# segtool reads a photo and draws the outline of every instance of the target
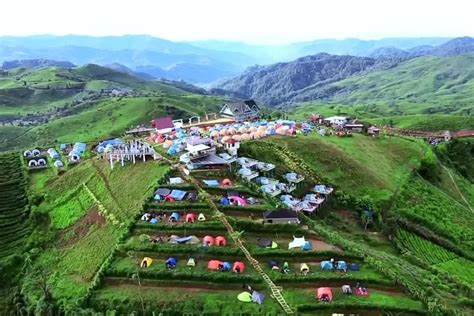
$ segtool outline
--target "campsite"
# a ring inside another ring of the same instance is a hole
[[[28,257],[21,294],[28,301],[36,301],[42,294],[36,286],[43,276],[51,275],[51,266],[61,268],[45,284],[55,301],[68,306],[71,311],[82,309],[91,312],[150,315],[154,313],[232,314],[236,308],[247,314],[266,314],[329,315],[333,313],[372,315],[396,313],[402,315],[424,315],[436,311],[466,310],[472,288],[469,283],[473,276],[469,208],[451,202],[459,194],[450,183],[452,175],[464,193],[470,191],[469,183],[451,169],[439,169],[440,180],[430,182],[430,163],[437,159],[433,144],[427,139],[404,136],[381,130],[377,135],[355,129],[353,120],[319,115],[304,119],[290,118],[271,120],[256,117],[258,106],[253,102],[247,117],[201,120],[185,125],[169,117],[153,118],[151,125],[132,129],[120,137],[85,142],[79,141],[29,149],[22,152],[1,154],[0,165],[5,172],[0,192],[4,198],[0,226],[7,242],[0,242],[0,253],[10,255],[27,241]],[[349,132],[339,125],[349,124]],[[418,223],[423,213],[423,226]]]

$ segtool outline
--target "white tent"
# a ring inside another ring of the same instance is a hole
[[[289,248],[287,249],[299,248],[303,247],[306,242],[305,239],[305,237],[298,238],[294,236],[293,237],[293,241],[289,243]]]

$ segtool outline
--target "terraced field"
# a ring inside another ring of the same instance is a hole
[[[14,253],[21,253],[20,249],[23,244],[25,236],[29,234],[30,230],[28,222],[29,211],[30,211],[26,188],[27,182],[20,156],[16,153],[0,154],[0,259]]]
[[[282,315],[281,301],[288,303],[287,313],[324,313],[327,308],[336,311],[366,311],[370,314],[383,310],[405,313],[424,313],[422,304],[409,298],[399,287],[364,262],[363,258],[345,251],[327,242],[315,233],[301,226],[285,224],[262,225],[261,210],[275,207],[275,202],[250,189],[244,180],[235,180],[232,189],[250,193],[264,203],[260,206],[232,207],[215,204],[219,197],[227,192],[225,188],[195,187],[202,184],[198,181],[178,186],[162,185],[157,187],[177,188],[199,192],[197,202],[157,202],[150,198],[141,213],[159,214],[161,220],[155,224],[142,220],[140,215],[126,240],[119,245],[116,253],[106,270],[101,285],[91,294],[90,307],[103,311],[115,309],[120,312],[168,312],[180,313],[202,311],[207,313],[230,314],[240,310],[253,314]],[[333,272],[320,269],[320,262],[332,258],[358,263],[360,271]],[[245,269],[240,273],[229,271],[222,272],[208,269],[209,260],[233,262],[239,261],[244,263]],[[240,302],[237,297],[248,285],[267,296],[263,305]],[[372,289],[369,297],[351,297],[340,294],[342,285],[348,284],[354,286],[357,281]],[[332,287],[337,300],[327,305],[319,304],[315,298],[316,288],[325,286]],[[294,236],[303,236],[313,244],[313,249],[307,251],[288,249],[288,244]],[[228,243],[224,246],[205,246],[202,241],[206,235],[225,237]],[[200,241],[194,244],[184,244],[167,241],[175,237],[197,236]],[[278,247],[274,249],[258,247],[257,238],[269,238],[278,243]],[[204,214],[207,220],[190,223],[184,220],[187,213]],[[176,269],[168,269],[164,263],[170,257],[177,259]],[[283,288],[281,298],[275,296],[271,285]],[[174,211],[180,214],[179,221],[171,222],[167,219]],[[145,268],[139,266],[145,257],[153,260],[151,265]],[[301,273],[300,268],[304,262],[311,270],[305,274]],[[284,262],[288,262],[290,271],[284,274],[281,268]],[[280,269],[274,270],[270,265],[277,261]],[[195,259],[195,266],[187,265],[190,258]],[[220,216],[224,216],[232,229],[222,221]]]

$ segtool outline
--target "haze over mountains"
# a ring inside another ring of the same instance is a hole
[[[401,50],[406,50],[416,46],[438,45],[449,40],[449,38],[392,38],[377,40],[365,40],[353,39],[337,40],[331,39],[280,45],[254,45],[236,42],[214,41],[186,42],[174,42],[150,36],[140,35],[97,37],[72,35],[68,36],[55,36],[45,35],[41,36],[12,37],[10,36],[0,37],[0,63],[6,61],[32,59],[43,59],[65,61],[78,65],[93,63],[101,65],[119,64],[139,73],[145,73],[155,78],[164,78],[172,80],[182,80],[196,84],[208,84],[238,75],[248,67],[258,64],[262,65],[293,60],[300,57],[324,52],[332,54],[342,54],[358,56],[369,56],[374,50],[386,47],[394,47]]]

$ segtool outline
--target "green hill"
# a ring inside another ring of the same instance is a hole
[[[70,69],[54,68],[42,68],[38,69],[16,68],[0,74],[0,129],[2,136],[0,143],[0,150],[26,147],[36,145],[46,146],[59,142],[87,141],[105,137],[121,135],[126,128],[130,126],[149,122],[152,117],[157,116],[170,115],[174,118],[186,118],[194,115],[217,111],[221,103],[220,98],[190,93],[175,86],[173,82],[149,81],[108,68],[90,64],[85,66]]]

